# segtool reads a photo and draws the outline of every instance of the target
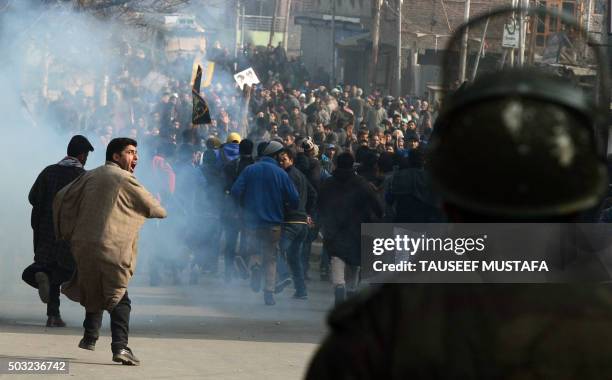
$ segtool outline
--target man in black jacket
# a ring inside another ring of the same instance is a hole
[[[293,298],[300,299],[307,299],[307,292],[305,282],[305,275],[302,257],[302,247],[308,235],[308,228],[311,223],[311,215],[317,199],[317,193],[304,174],[293,165],[295,157],[292,150],[286,148],[279,156],[278,160],[280,165],[287,173],[293,182],[299,194],[299,205],[297,209],[289,209],[285,210],[285,220],[282,227],[280,248],[282,254],[286,255],[292,274],[295,290]]]
[[[393,223],[440,223],[444,221],[445,217],[440,206],[440,202],[433,191],[430,178],[424,167],[424,153],[423,149],[416,149],[411,152],[409,157],[400,159],[400,170],[394,173],[390,180],[388,189],[385,194],[385,201],[394,209],[393,218]]]
[[[349,295],[356,291],[358,285],[361,260],[360,245],[361,223],[370,223],[383,216],[383,210],[373,186],[353,170],[354,159],[351,153],[346,152],[339,155],[337,159],[337,168],[330,177],[322,183],[319,193],[318,207],[324,239],[324,248],[331,257],[332,282],[335,288],[335,298],[337,304],[341,302]],[[349,278],[345,280],[345,268],[347,273]]]
[[[59,163],[48,166],[39,174],[29,193],[28,200],[33,207],[31,215],[31,225],[34,236],[34,263],[26,268],[22,275],[22,279],[27,283],[38,290],[41,301],[47,305],[47,327],[64,327],[65,325],[60,315],[60,284],[70,279],[74,270],[74,261],[71,254],[69,243],[56,240],[53,224],[53,218],[52,203],[57,192],[85,172],[84,168],[89,152],[94,150],[88,139],[80,135],[74,135],[67,146],[67,155]]]

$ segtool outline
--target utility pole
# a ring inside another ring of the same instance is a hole
[[[402,88],[402,6],[403,0],[397,0],[397,65],[396,80],[397,82],[395,88],[395,96],[401,96]]]
[[[269,41],[269,45],[272,45],[275,29],[275,25],[277,16],[277,0],[274,0],[273,5],[273,12],[270,29]]]
[[[480,59],[483,53],[486,39],[486,36],[490,19],[488,17],[487,19],[484,28],[484,29],[480,43],[480,45],[476,59],[473,69],[471,77],[471,78],[472,83],[475,79],[477,75]]]
[[[237,59],[239,50],[240,40],[239,36],[240,34],[240,10],[241,6],[240,4],[240,0],[236,0],[235,3],[235,30],[234,47],[235,45],[234,52],[234,58]]]
[[[586,10],[585,31],[587,38],[590,38],[591,28],[590,26],[591,22],[592,5],[593,5],[591,0],[587,0]],[[585,43],[584,46],[583,52],[583,56],[586,56],[588,52],[588,48],[589,48],[587,43]]]
[[[467,26],[464,28],[461,47],[460,63],[459,76],[459,80],[460,84],[464,83],[466,79],[467,58],[468,42],[469,29]],[[467,23],[469,21],[470,13],[470,0],[465,0],[464,13],[464,23]]]
[[[606,125],[601,132],[602,140],[604,142],[605,154],[609,154],[612,150],[612,142],[610,139],[610,121],[612,117],[609,106],[610,100],[610,94],[603,91],[601,95],[604,99],[599,99],[599,102],[602,103],[608,112],[607,117],[608,119]],[[612,33],[612,1],[608,0],[606,11],[606,21],[601,30],[601,41],[607,45],[608,63],[610,63],[610,57],[612,57],[612,47],[610,44],[610,36]],[[612,65],[608,66],[608,74],[609,76]]]
[[[373,10],[373,22],[371,30],[372,47],[371,58],[368,72],[368,92],[370,92],[374,89],[375,83],[377,66],[378,58],[379,42],[380,30],[380,21],[381,11],[383,0],[373,0],[374,9]]]
[[[288,40],[289,26],[291,7],[291,0],[286,0],[287,4],[286,8],[286,12],[285,19],[283,44],[286,51],[288,51]]]
[[[513,68],[515,63],[515,48],[511,48],[509,54],[510,52],[510,56],[509,63],[510,67]],[[511,22],[512,22],[514,32],[516,32],[517,25],[516,18],[516,13],[512,12]],[[516,8],[518,5],[518,1],[520,0],[512,0],[512,8]]]
[[[243,48],[244,47],[245,33],[246,33],[245,26],[245,13],[246,11],[245,6],[243,3],[241,10],[241,35],[240,44]]]
[[[330,80],[331,78],[331,86],[336,86],[336,27],[335,23],[336,11],[336,0],[331,0],[332,4],[331,34],[331,39],[332,53],[331,58],[332,64],[331,75]]]
[[[519,14],[519,55],[518,59],[519,67],[523,67],[524,63],[526,42],[526,20],[524,8],[525,10],[529,5],[529,0],[520,0],[521,10]]]

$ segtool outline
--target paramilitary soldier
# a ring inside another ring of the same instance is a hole
[[[610,342],[612,338],[612,296],[603,285],[577,284],[386,284],[370,293],[341,305],[329,316],[330,332],[312,362],[307,379],[460,379],[612,378]],[[588,106],[580,91],[568,84],[567,80],[526,70],[483,76],[450,98],[436,124],[429,151],[428,171],[442,198],[445,212],[452,222],[573,222],[581,220],[600,204],[606,192],[608,181],[603,155],[599,154],[593,124],[594,109]],[[471,149],[463,149],[468,141]]]

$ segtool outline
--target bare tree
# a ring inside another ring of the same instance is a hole
[[[73,0],[74,6],[77,10],[94,13],[97,17],[119,19],[129,24],[140,26],[148,26],[147,15],[156,14],[166,14],[175,12],[179,9],[181,5],[187,4],[190,0]]]

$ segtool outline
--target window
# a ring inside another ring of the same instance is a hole
[[[594,0],[594,6],[593,10],[594,14],[601,15],[605,14],[606,8],[606,0]]]

